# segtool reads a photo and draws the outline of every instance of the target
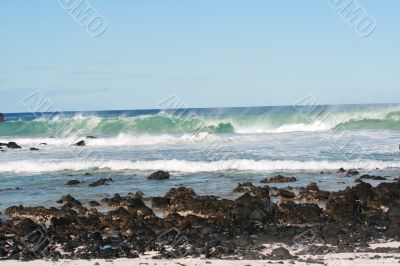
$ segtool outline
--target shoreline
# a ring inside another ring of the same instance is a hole
[[[295,177],[276,176],[263,180],[264,186],[254,186],[251,182],[239,183],[233,192],[240,193],[237,199],[221,199],[215,196],[199,196],[191,187],[174,187],[162,197],[150,197],[151,206],[146,205],[142,192],[130,193],[126,196],[116,194],[110,198],[105,198],[100,202],[92,201],[89,208],[68,194],[56,202],[62,206],[57,208],[11,206],[3,212],[9,219],[0,222],[0,262],[9,265],[24,265],[12,260],[48,260],[63,261],[70,259],[65,265],[87,265],[85,259],[104,259],[99,261],[105,265],[111,260],[126,258],[122,263],[142,262],[172,265],[176,262],[190,260],[202,264],[204,259],[215,261],[215,266],[226,261],[259,261],[255,265],[260,265],[264,262],[300,262],[330,263],[336,259],[331,257],[355,252],[358,257],[349,257],[344,260],[367,262],[371,254],[374,259],[391,263],[400,259],[400,182],[382,183],[374,187],[362,180],[379,178],[375,176],[364,176],[352,187],[339,192],[322,191],[314,182],[303,188],[276,189],[269,184],[295,182]],[[158,171],[152,178],[167,178],[167,172]],[[94,185],[102,185],[112,181],[99,179]],[[163,211],[165,217],[161,218],[155,213]],[[358,175],[354,169],[347,173]],[[98,211],[107,205],[103,212]]]

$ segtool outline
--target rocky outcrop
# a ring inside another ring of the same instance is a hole
[[[170,176],[169,172],[163,171],[159,170],[161,171],[157,171],[153,173],[149,176],[146,178],[149,180],[160,180],[169,179],[170,177]]]
[[[21,145],[20,147],[17,143],[13,142],[10,142],[6,143],[0,143],[0,147],[4,146],[5,147],[9,148],[10,149],[21,149]]]
[[[144,253],[155,252],[157,258],[205,257],[209,259],[224,258],[248,259],[295,260],[297,255],[282,247],[262,253],[264,245],[277,243],[291,246],[299,244],[317,248],[301,251],[305,254],[322,254],[326,252],[350,252],[365,247],[370,240],[400,240],[400,182],[384,183],[374,187],[367,183],[361,182],[355,186],[338,192],[323,192],[315,184],[311,184],[302,191],[305,198],[311,201],[328,198],[325,209],[315,203],[297,203],[293,201],[275,202],[270,196],[271,190],[268,186],[258,187],[250,183],[240,183],[235,191],[242,193],[235,199],[222,199],[212,195],[198,195],[191,187],[173,187],[162,197],[151,197],[151,207],[164,210],[163,218],[157,217],[143,198],[142,193],[131,193],[127,195],[116,194],[101,200],[104,213],[94,208],[100,206],[99,202],[93,200],[87,203],[92,208],[88,209],[79,200],[69,195],[62,196],[59,201],[60,207],[56,208],[14,206],[6,209],[5,213],[11,219],[0,222],[0,259],[28,260],[39,259],[97,259],[135,258]],[[34,253],[32,247],[40,240],[46,241]]]
[[[301,199],[309,201],[324,201],[328,200],[331,193],[327,191],[320,190],[316,183],[312,183],[305,188],[299,193],[299,199]]]
[[[298,180],[294,177],[287,177],[280,175],[278,175],[276,176],[264,179],[259,182],[264,183],[278,183],[291,182],[295,182]]]
[[[292,199],[296,197],[296,194],[290,191],[284,189],[280,189],[279,191],[279,195],[282,197]]]

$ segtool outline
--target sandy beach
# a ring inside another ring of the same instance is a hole
[[[219,266],[229,265],[236,266],[249,265],[254,266],[281,265],[285,266],[296,265],[302,266],[309,265],[343,266],[373,266],[377,265],[396,266],[400,264],[400,255],[395,258],[393,255],[380,253],[378,254],[352,254],[339,254],[322,257],[303,258],[304,261],[282,261],[260,260],[256,261],[252,260],[216,260],[186,259],[164,260],[155,260],[146,258],[142,259],[127,259],[105,260],[61,260],[56,262],[50,261],[38,260],[26,262],[12,261],[0,261],[0,265],[9,266],[25,266],[32,265],[55,266],[117,266],[149,265],[168,266],[181,266],[185,265],[202,266],[206,266],[210,265]],[[380,256],[379,259],[374,256]]]

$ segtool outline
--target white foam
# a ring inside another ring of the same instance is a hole
[[[100,169],[116,171],[127,170],[145,171],[160,170],[160,169],[173,172],[195,173],[198,172],[210,172],[236,170],[241,171],[271,171],[284,170],[295,171],[293,170],[307,171],[334,170],[343,167],[347,169],[354,168],[368,170],[391,168],[400,168],[400,162],[388,162],[368,160],[362,161],[345,162],[319,161],[309,161],[263,160],[223,160],[210,162],[202,161],[170,160],[157,160],[141,161],[119,160],[93,160],[75,159],[73,160],[27,160],[2,162],[0,166],[0,172],[29,173],[37,173],[61,171],[65,170],[80,171],[94,169]]]
[[[32,138],[0,138],[0,142],[6,143],[10,141],[13,141],[21,145],[29,146],[36,146],[42,143],[52,146],[63,146],[65,147],[70,146],[80,140],[84,140],[88,146],[145,146],[165,144],[169,144],[190,143],[204,141],[210,141],[215,140],[216,136],[215,137],[205,132],[197,134],[169,135],[168,134],[156,135],[145,134],[143,135],[135,135],[122,133],[114,137],[104,137],[92,139],[88,139],[84,137],[73,135],[63,138],[36,137]]]
[[[301,123],[296,123],[283,125],[275,129],[269,129],[261,127],[254,126],[246,127],[235,126],[235,132],[241,134],[264,133],[280,133],[303,132],[309,132],[326,131],[332,129],[337,125],[335,124],[329,124],[325,123],[322,121],[316,121],[314,122],[309,124]]]
[[[277,127],[269,126],[267,122],[262,120],[262,119],[256,123],[250,124],[243,124],[233,121],[232,122],[228,120],[224,122],[231,122],[235,129],[235,133],[245,134],[248,133],[279,133],[302,132],[314,132],[332,130],[341,125],[342,124],[352,121],[361,121],[365,119],[378,120],[386,120],[389,113],[399,111],[399,106],[395,107],[381,108],[373,108],[357,111],[347,112],[344,107],[343,112],[328,112],[319,114],[311,113],[307,113],[301,114],[301,117],[307,121],[306,123],[295,122],[281,125]],[[390,117],[391,120],[399,121],[400,117]]]

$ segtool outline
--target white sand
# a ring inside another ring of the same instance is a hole
[[[47,266],[92,266],[96,265],[103,266],[130,266],[143,265],[172,266],[209,266],[211,265],[218,266],[233,265],[231,266],[248,265],[256,266],[281,265],[285,266],[296,265],[321,265],[323,264],[318,264],[295,261],[288,260],[284,261],[258,260],[220,260],[198,259],[186,259],[164,260],[156,260],[148,258],[142,258],[138,259],[128,259],[106,260],[61,260],[57,262],[39,260],[26,262],[12,261],[0,261],[0,266],[26,266],[30,265]],[[380,254],[371,253],[365,254],[355,253],[349,253],[347,254],[335,254],[323,256],[310,256],[314,259],[323,259],[324,264],[330,266],[342,266],[365,265],[369,265],[373,266],[378,265],[396,266],[400,265],[400,255],[379,253]],[[378,259],[374,258],[375,254],[382,257]],[[307,259],[307,257],[303,257],[303,259]]]

